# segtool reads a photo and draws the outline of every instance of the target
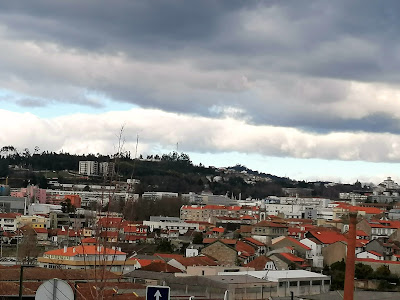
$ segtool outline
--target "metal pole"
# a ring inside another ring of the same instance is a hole
[[[24,266],[22,265],[21,264],[20,271],[19,287],[19,300],[22,300],[23,283],[23,270]]]
[[[53,300],[57,300],[57,280],[55,277],[53,280]]]

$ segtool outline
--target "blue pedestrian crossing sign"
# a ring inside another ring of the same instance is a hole
[[[166,286],[147,286],[146,289],[146,300],[170,300],[170,287]]]

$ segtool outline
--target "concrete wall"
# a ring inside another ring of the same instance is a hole
[[[347,248],[345,244],[341,242],[337,242],[322,248],[322,254],[324,258],[324,265],[330,265],[335,262],[340,261],[343,259],[345,260],[346,258],[346,254]]]

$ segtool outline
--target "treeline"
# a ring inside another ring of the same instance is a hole
[[[86,160],[92,160],[100,162],[115,162],[116,175],[112,180],[125,180],[129,178],[139,179],[141,183],[136,186],[135,192],[141,194],[146,191],[165,191],[183,193],[209,191],[215,194],[238,198],[240,194],[243,200],[248,197],[261,199],[271,195],[283,196],[282,188],[290,187],[309,188],[313,190],[312,195],[334,199],[338,198],[339,192],[345,192],[360,188],[357,184],[353,185],[339,185],[326,187],[323,183],[314,183],[302,181],[296,181],[286,178],[251,170],[242,165],[237,165],[229,168],[239,172],[245,171],[249,174],[269,178],[269,181],[259,181],[254,184],[246,183],[242,174],[224,174],[213,168],[205,167],[201,164],[195,166],[187,154],[174,152],[168,154],[149,156],[145,159],[141,158],[137,159],[132,158],[130,152],[117,153],[113,155],[92,154],[82,155],[71,154],[63,152],[58,153],[54,152],[42,151],[37,147],[32,151],[25,149],[21,151],[12,146],[5,146],[0,149],[0,177],[10,176],[10,182],[16,182],[16,187],[25,186],[29,183],[38,184],[43,188],[47,187],[46,179],[40,171],[48,170],[57,172],[65,170],[78,171],[79,161]],[[64,173],[57,175],[60,183],[72,183],[83,182],[81,178],[70,176]],[[105,182],[99,177],[92,177],[86,180],[86,184],[100,184]],[[25,169],[25,173],[13,174],[13,170],[9,169],[9,165],[15,165]],[[220,175],[224,180],[215,181],[211,179]]]
[[[391,272],[388,266],[384,265],[381,266],[374,271],[371,266],[361,263],[357,263],[355,266],[355,279],[362,280],[378,280],[378,290],[385,291],[393,289],[400,284],[400,279],[398,275]],[[342,259],[342,261],[333,263],[331,266],[325,266],[323,270],[323,274],[331,276],[331,290],[344,290],[345,274],[346,264]]]

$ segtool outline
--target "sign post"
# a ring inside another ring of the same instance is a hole
[[[170,287],[166,286],[147,286],[146,289],[146,300],[170,300]]]

